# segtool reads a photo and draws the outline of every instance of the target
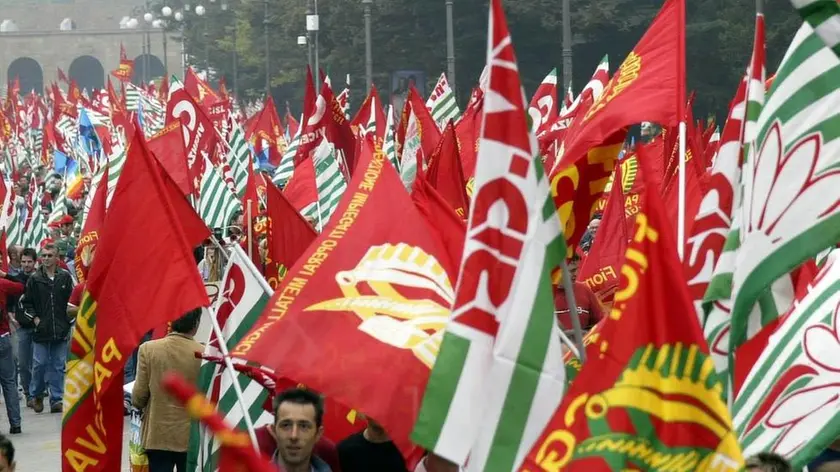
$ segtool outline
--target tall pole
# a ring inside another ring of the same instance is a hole
[[[264,36],[265,58],[265,79],[266,95],[270,94],[271,89],[270,80],[270,63],[269,40],[269,4],[268,0],[264,0]]]
[[[210,81],[209,66],[209,38],[207,28],[208,30],[208,20],[205,16],[203,27],[203,37],[205,46],[204,50],[205,54],[204,62],[205,76],[205,80],[209,82]]]
[[[163,45],[164,65],[164,71],[165,77],[169,77],[168,64],[167,40],[167,34],[166,27],[162,26]]]
[[[316,78],[319,72],[315,69],[314,54],[314,31],[311,22],[315,11],[314,8],[314,0],[308,0],[306,14],[307,18],[306,22],[307,36],[308,62],[309,67],[313,72]]]
[[[764,10],[764,0],[756,0],[756,14],[763,14]]]
[[[563,74],[563,94],[571,87],[572,78],[572,39],[571,28],[570,5],[570,0],[562,0],[562,25],[563,29],[562,46]]]
[[[363,0],[364,6],[365,33],[366,73],[366,87],[371,87],[373,80],[372,76],[373,72],[372,46],[371,25],[371,5],[374,0]]]
[[[453,6],[454,0],[446,0],[446,24],[447,46],[447,67],[448,81],[453,91],[457,90],[456,89],[455,55],[454,42],[454,33],[453,10]]]
[[[238,91],[238,63],[237,40],[238,29],[236,16],[234,13],[233,18],[233,84],[233,95],[237,101],[239,96]]]
[[[315,29],[315,73],[317,77],[320,77],[319,52],[319,24],[318,5],[317,0],[314,0]]]

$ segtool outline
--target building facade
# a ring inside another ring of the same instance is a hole
[[[182,48],[178,35],[165,33],[160,21],[152,23],[144,20],[145,13],[151,13],[155,19],[174,21],[173,16],[164,19],[159,8],[141,0],[0,0],[0,88],[16,78],[20,81],[22,94],[34,90],[39,93],[53,82],[57,82],[59,69],[85,89],[91,90],[103,87],[110,74],[119,65],[121,45],[125,48],[128,57],[135,60],[135,82],[156,78],[168,73],[179,73],[182,69]],[[172,11],[179,7],[173,4]]]

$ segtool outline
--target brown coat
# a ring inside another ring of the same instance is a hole
[[[199,375],[200,360],[196,358],[194,352],[203,352],[203,346],[191,337],[183,334],[173,332],[163,338],[145,343],[139,349],[137,373],[132,393],[132,401],[134,406],[143,410],[143,419],[141,432],[142,446],[148,450],[161,450],[183,452],[188,450],[190,431],[190,420],[184,408],[163,390],[161,380],[165,372],[172,370],[181,374],[188,383],[195,384]]]

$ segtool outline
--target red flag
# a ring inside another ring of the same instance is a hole
[[[160,131],[149,139],[147,145],[152,154],[184,196],[188,196],[193,193],[189,170],[187,166],[187,160],[184,149],[184,142],[181,123],[180,119],[174,119]]]
[[[683,116],[682,112],[685,102],[685,80],[684,47],[685,27],[684,0],[667,0],[644,35],[624,61],[601,94],[585,114],[579,117],[568,131],[563,152],[551,171],[552,175],[584,156],[589,149],[599,144],[622,128],[644,121],[652,121],[667,126],[674,126]]]
[[[180,118],[184,144],[193,192],[197,197],[204,168],[204,156],[209,157],[212,162],[218,138],[214,126],[203,110],[184,89],[180,89],[173,93],[167,107],[166,122],[170,124]]]
[[[233,356],[259,363],[360,411],[381,423],[407,458],[416,449],[408,439],[436,353],[440,343],[454,293],[450,280],[437,258],[445,252],[429,233],[397,174],[382,152],[374,153],[370,143],[365,140],[358,169],[328,225],[288,273],[253,330],[232,351]],[[389,369],[371,369],[376,365],[387,365]]]
[[[181,375],[174,371],[166,374],[162,380],[162,384],[165,390],[184,406],[187,413],[194,419],[199,421],[204,425],[220,444],[219,472],[276,472],[276,467],[266,458],[256,451],[249,438],[248,434],[227,424],[220,414],[216,411],[216,407],[191,385],[185,381]]]
[[[431,185],[422,175],[418,174],[413,185],[413,190],[411,196],[416,208],[423,216],[429,228],[430,233],[438,238],[440,246],[445,249],[445,254],[449,257],[440,256],[441,263],[449,274],[453,274],[453,286],[457,282],[456,278],[460,268],[466,236],[466,224],[462,216],[457,214],[445,199]]]
[[[307,158],[295,168],[295,172],[283,190],[284,194],[291,204],[299,211],[303,210],[306,206],[315,202],[318,200],[318,194],[315,173],[314,163],[311,158]]]
[[[475,93],[479,96],[465,111],[461,118],[456,125],[456,132],[464,176],[467,182],[467,193],[471,198],[471,190],[472,186],[470,183],[474,178],[479,142],[481,121],[483,114],[483,109],[484,103],[483,94],[478,89]]]
[[[207,233],[186,235],[182,229],[179,206],[192,211],[185,199],[172,199],[143,141],[141,132],[135,131],[126,149],[127,158],[102,228],[102,236],[97,245],[97,255],[90,269],[86,287],[87,291],[74,335],[74,346],[87,348],[84,355],[68,363],[68,378],[90,378],[87,384],[94,392],[79,392],[77,397],[65,400],[68,404],[62,436],[63,470],[112,470],[119,465],[122,443],[122,369],[127,358],[147,331],[192,309],[209,303],[204,286],[196,270],[191,248],[198,243],[196,236],[206,237]],[[87,365],[88,369],[74,370],[81,365]]]
[[[610,195],[592,246],[589,253],[579,268],[577,280],[585,283],[598,297],[601,302],[608,306],[612,304],[613,296],[619,281],[618,276],[624,261],[628,238],[626,225],[628,220],[625,215],[625,197],[622,191],[621,164],[617,164]]]
[[[99,181],[89,209],[84,224],[75,252],[75,272],[80,283],[84,283],[93,259],[101,228],[103,227],[106,213],[106,205],[108,190],[108,169],[107,166]]]
[[[461,219],[466,219],[469,202],[469,198],[466,193],[466,183],[460,157],[455,129],[451,121],[445,129],[438,145],[433,152],[429,160],[429,166],[425,177],[451,207]]]
[[[273,99],[269,96],[262,110],[259,112],[258,117],[253,123],[253,129],[249,130],[247,134],[254,145],[254,151],[256,155],[267,153],[268,161],[271,166],[275,167],[279,166],[282,157],[286,150],[286,142],[284,136],[284,131],[277,112]],[[264,149],[264,143],[268,144],[268,149]]]
[[[416,155],[407,158],[417,158],[418,169],[425,168],[437,145],[441,138],[440,130],[431,115],[418,91],[412,84],[409,89],[399,126],[397,130],[397,142],[402,144],[398,152],[398,156],[403,156],[404,150],[414,138],[419,138],[420,142]]]
[[[273,185],[268,185],[266,189],[267,203],[267,213],[270,223],[268,235],[268,254],[266,266],[266,277],[270,285],[276,289],[281,279],[280,273],[292,267],[299,258],[316,238],[317,234],[312,226],[305,220],[281,191]]]
[[[297,150],[295,161],[296,166],[309,157],[316,150],[322,139],[326,139],[335,146],[341,167],[346,177],[351,174],[355,166],[355,152],[356,142],[346,118],[329,85],[325,82],[322,87],[315,108],[310,117],[305,120],[305,124],[301,132],[300,144]]]
[[[375,122],[375,135],[377,139],[377,144],[382,145],[385,137],[387,120],[382,105],[383,103],[375,86],[372,84],[369,93],[365,100],[358,110],[357,113],[351,121],[350,125],[354,135],[359,135],[361,129],[366,128],[372,114]]]
[[[248,165],[248,174],[245,191],[242,198],[243,212],[243,220],[245,225],[242,229],[246,236],[246,240],[242,242],[244,253],[249,254],[254,265],[261,273],[263,265],[259,250],[259,240],[257,236],[257,223],[260,213],[260,198],[258,192],[258,186],[256,177],[254,174],[252,166]],[[250,226],[250,233],[248,230]]]
[[[206,111],[215,103],[222,101],[222,99],[207,82],[202,79],[197,75],[192,67],[189,67],[184,82],[184,90]]]
[[[743,460],[728,408],[721,396],[723,386],[715,371],[702,330],[695,314],[659,196],[648,187],[628,248],[619,289],[615,296],[615,305],[595,339],[586,349],[587,359],[541,437],[535,444],[520,471],[576,471],[637,469],[642,470],[661,470],[665,464],[678,464],[686,470],[741,470]]]
[[[546,131],[557,118],[559,113],[558,103],[557,82],[557,71],[555,68],[542,82],[535,92],[531,100],[528,111],[529,116],[532,121],[531,129],[535,130],[535,134],[540,134]]]
[[[58,69],[57,67],[57,73],[59,81],[62,82],[69,84],[69,80],[67,76],[63,70],[59,67]]]
[[[285,118],[289,136],[292,137],[296,136],[299,130],[300,125],[298,121],[291,114],[288,108],[288,103],[287,106]]]

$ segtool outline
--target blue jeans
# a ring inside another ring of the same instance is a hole
[[[3,394],[7,412],[11,426],[20,426],[21,422],[20,403],[17,390],[17,377],[10,335],[7,334],[0,337],[0,386],[2,386]]]
[[[33,331],[31,328],[19,328],[16,332],[18,343],[18,365],[21,384],[27,401],[33,398],[30,394],[30,385],[32,377],[32,367],[33,345],[32,337]]]
[[[43,343],[33,342],[33,369],[30,390],[32,397],[38,398],[44,396],[45,383],[49,385],[50,395],[50,405],[61,404],[63,397],[64,379],[67,350],[67,344],[65,340]]]

